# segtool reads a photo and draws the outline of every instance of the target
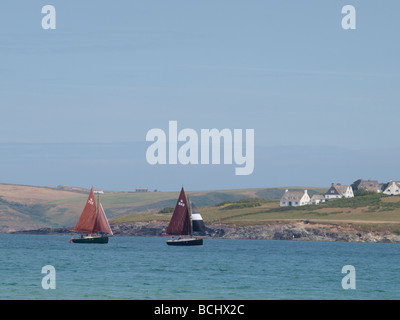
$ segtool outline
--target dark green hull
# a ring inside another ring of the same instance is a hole
[[[89,237],[77,238],[73,238],[72,241],[74,243],[91,243],[104,244],[108,243],[108,237],[106,236],[100,236],[98,237]]]
[[[203,239],[201,238],[194,238],[190,239],[186,239],[168,240],[166,241],[167,245],[176,246],[202,246],[203,244]]]

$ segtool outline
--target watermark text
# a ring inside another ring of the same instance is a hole
[[[236,164],[235,175],[249,175],[253,173],[254,167],[254,129],[245,129],[245,139],[243,142],[243,129],[224,129],[220,130],[216,129],[201,129],[199,134],[193,129],[188,128],[178,131],[178,125],[177,121],[169,121],[168,136],[164,130],[157,128],[152,129],[147,132],[146,141],[155,142],[149,146],[146,152],[146,159],[148,163],[152,165],[161,164],[178,164],[186,165],[190,164],[194,165],[201,164],[205,165],[212,164]],[[245,143],[245,152],[243,155],[243,146]]]

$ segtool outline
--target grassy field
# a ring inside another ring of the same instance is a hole
[[[7,184],[0,184],[0,233],[12,229],[33,229],[43,227],[72,227],[78,219],[86,202],[88,191],[69,191],[57,188]],[[140,218],[146,217],[150,218],[155,213],[165,207],[175,206],[180,190],[173,192],[157,192],[137,193],[106,191],[101,197],[101,201],[108,217],[112,219],[129,215],[129,219],[138,214]],[[234,201],[245,198],[254,197],[263,197],[267,199],[275,199],[281,197],[285,188],[260,188],[256,189],[219,190],[211,191],[198,191],[186,190],[192,199],[199,207],[206,206],[211,206],[224,201]],[[321,192],[325,188],[309,188],[310,192]],[[158,219],[163,219],[168,216],[162,216]]]
[[[326,224],[351,225],[365,231],[370,230],[382,231],[386,230],[390,232],[400,230],[400,197],[387,197],[376,194],[370,194],[350,199],[339,199],[318,205],[310,205],[296,208],[290,207],[279,207],[279,200],[272,200],[266,201],[260,198],[259,205],[251,207],[240,207],[240,201],[232,202],[227,202],[217,205],[201,207],[200,212],[206,224],[222,223],[226,224],[245,225],[255,225],[282,222],[307,221]],[[123,216],[112,220],[111,223],[123,223],[145,221],[169,221],[172,213],[151,213],[149,214],[139,214]]]
[[[303,221],[308,220],[312,222],[335,224],[350,224],[355,225],[365,230],[400,230],[400,197],[386,197],[380,194],[369,194],[349,199],[340,199],[317,205],[312,205],[295,208],[290,207],[281,208],[278,201],[286,188],[293,190],[301,190],[305,187],[284,187],[280,188],[266,188],[200,191],[185,190],[199,209],[206,224],[219,223],[242,225],[254,225],[280,222]],[[28,186],[5,184],[0,184],[0,232],[9,229],[33,229],[41,227],[72,227],[78,219],[85,204],[88,194],[84,192],[68,191],[55,188]],[[175,206],[180,190],[174,192],[159,192],[137,193],[106,191],[101,197],[101,201],[112,224],[146,221],[170,221],[171,213],[158,213],[162,208]],[[310,194],[326,192],[327,188],[315,188],[307,187]]]

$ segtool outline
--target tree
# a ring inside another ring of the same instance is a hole
[[[358,187],[361,182],[361,179],[359,179],[355,181],[351,184],[351,186],[353,190],[354,191],[358,190]]]
[[[390,182],[386,182],[388,183],[383,184],[381,188],[382,193],[384,191],[385,191],[388,186],[389,186]]]

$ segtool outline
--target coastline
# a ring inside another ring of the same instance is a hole
[[[271,240],[318,241],[364,242],[375,243],[400,243],[400,235],[386,231],[362,231],[350,225],[344,226],[333,224],[323,224],[304,221],[294,222],[276,222],[267,224],[259,225],[240,226],[232,224],[214,224],[207,226],[204,238],[233,239],[248,239]],[[136,222],[111,225],[114,236],[128,236],[151,237],[165,236],[165,231],[167,227],[167,223],[154,221],[148,222]],[[34,230],[24,230],[8,232],[14,234],[60,234],[74,234],[67,228],[41,228]]]

